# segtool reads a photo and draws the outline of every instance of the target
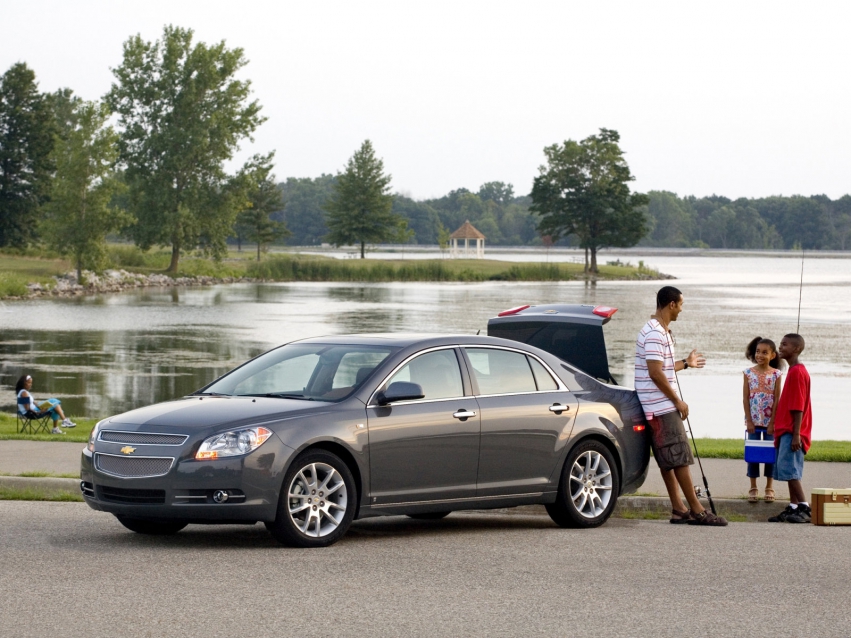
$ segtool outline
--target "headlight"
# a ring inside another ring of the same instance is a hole
[[[195,456],[195,460],[209,460],[246,454],[257,448],[271,436],[272,432],[264,427],[255,427],[224,433],[208,438],[203,442]]]
[[[102,421],[96,424],[92,429],[90,433],[89,440],[87,446],[88,451],[93,452],[99,429],[102,423]]]

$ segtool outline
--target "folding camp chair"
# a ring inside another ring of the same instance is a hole
[[[31,410],[27,410],[22,414],[19,408],[17,412],[17,422],[16,431],[20,433],[26,433],[37,434],[41,432],[50,433],[52,428],[51,426],[52,416],[50,412],[35,412]],[[18,398],[18,405],[29,405],[29,398]]]

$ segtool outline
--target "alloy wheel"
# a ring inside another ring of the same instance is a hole
[[[288,489],[287,498],[287,508],[292,524],[306,536],[314,538],[321,538],[333,533],[344,519],[348,505],[348,494],[344,479],[338,470],[328,464],[320,462],[313,462],[306,465],[295,474]]]
[[[595,518],[603,513],[609,504],[612,496],[613,476],[609,464],[603,455],[595,450],[587,450],[578,456],[571,467],[569,482],[569,489],[570,497],[577,512],[582,516],[589,519]]]

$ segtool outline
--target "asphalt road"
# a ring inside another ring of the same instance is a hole
[[[124,530],[110,515],[91,511],[85,504],[0,501],[0,635],[6,637],[122,636],[143,637],[196,636],[504,636],[535,635],[584,636],[848,636],[851,625],[849,573],[851,569],[851,528],[738,524],[715,529],[671,525],[666,522],[613,519],[595,531],[558,530],[546,517],[456,513],[439,522],[414,521],[401,517],[358,521],[339,544],[324,550],[294,550],[278,546],[261,526],[190,527],[173,537],[147,537]]]

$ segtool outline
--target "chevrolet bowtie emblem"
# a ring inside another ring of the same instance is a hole
[[[131,454],[137,449],[135,448],[130,446],[126,446],[120,449],[120,451],[124,454]]]

